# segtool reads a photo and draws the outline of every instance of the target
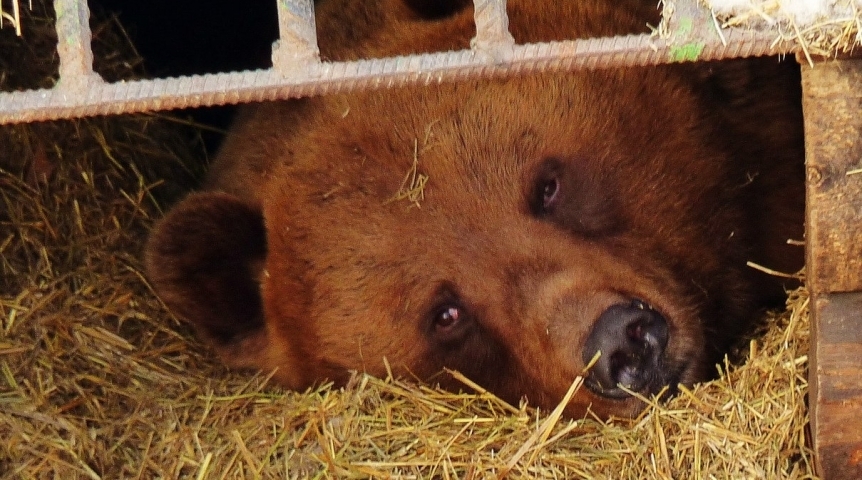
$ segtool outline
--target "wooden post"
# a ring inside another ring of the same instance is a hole
[[[812,68],[803,62],[803,103],[805,121],[807,180],[806,195],[806,268],[807,284],[811,293],[812,343],[810,355],[810,417],[818,472],[825,480],[862,479],[862,59],[823,61]]]

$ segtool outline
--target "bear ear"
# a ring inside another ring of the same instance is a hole
[[[225,362],[234,367],[258,367],[267,362],[258,356],[265,355],[267,345],[260,289],[260,280],[267,251],[265,226],[261,209],[238,198],[224,193],[197,193],[189,196],[174,208],[154,229],[146,248],[146,267],[148,275],[158,294],[173,313],[192,324],[200,335],[214,346]]]

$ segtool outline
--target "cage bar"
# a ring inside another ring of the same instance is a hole
[[[319,61],[319,50],[317,44],[313,0],[277,0],[277,9],[280,37],[273,47],[272,59],[274,70],[286,75],[294,69],[301,68]]]
[[[315,32],[312,0],[278,0],[280,36],[273,50],[273,69],[106,83],[93,71],[86,0],[55,0],[58,17],[58,52],[61,58],[60,80],[56,88],[15,92],[0,92],[0,124],[227,104],[301,97],[365,89],[436,83],[470,78],[502,76],[514,73],[651,65],[674,62],[779,54],[793,51],[793,45],[776,42],[769,32],[731,29],[720,35],[709,27],[709,13],[692,0],[679,1],[665,26],[654,34],[521,45],[514,44],[509,33],[504,0],[476,0],[477,35],[472,49],[413,56],[343,62],[320,62]]]
[[[476,27],[476,35],[471,44],[472,49],[489,53],[492,57],[496,57],[495,52],[510,48],[516,43],[508,28],[508,18],[506,10],[506,0],[474,0],[474,19]]]
[[[89,88],[102,83],[101,77],[93,71],[93,55],[91,45],[91,34],[89,24],[89,9],[86,0],[54,0],[54,5],[56,16],[56,28],[58,41],[57,50],[60,61],[59,71],[60,79],[56,88],[63,91],[67,95],[86,95]]]

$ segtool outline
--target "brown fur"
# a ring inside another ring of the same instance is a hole
[[[158,226],[148,247],[148,272],[166,303],[211,341],[229,365],[277,370],[275,378],[290,388],[303,389],[325,379],[344,381],[352,369],[384,374],[384,357],[398,375],[413,375],[457,389],[440,369],[455,368],[513,403],[526,396],[531,404],[551,408],[585,366],[580,353],[595,320],[609,307],[632,298],[644,299],[669,321],[670,338],[661,363],[668,381],[690,384],[709,377],[728,346],[749,325],[754,309],[781,292],[779,284],[745,266],[746,259],[788,271],[800,266],[801,252],[785,245],[786,238],[801,238],[802,152],[798,81],[791,66],[763,60],[536,75],[500,80],[395,89],[260,105],[247,110],[232,130],[209,176],[207,192],[192,195]],[[331,0],[318,6],[319,39],[324,58],[337,60],[466,48],[474,32],[471,7],[455,1],[450,9],[428,11],[429,2]],[[650,2],[509,0],[510,24],[517,42],[526,42],[642,32],[657,17]],[[580,416],[589,405],[599,416],[632,414],[642,407],[636,399],[609,399],[583,388],[566,412]],[[393,200],[414,160],[428,181],[418,207],[406,200]],[[553,212],[536,210],[536,182],[548,174],[559,178],[560,196]],[[441,306],[458,305],[463,316],[452,331],[433,322]]]

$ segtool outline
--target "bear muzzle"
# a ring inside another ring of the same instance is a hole
[[[665,317],[642,300],[634,299],[629,302],[615,304],[609,307],[599,316],[585,342],[582,357],[585,364],[589,364],[599,352],[599,358],[589,370],[585,383],[590,390],[603,397],[619,399],[630,397],[630,393],[625,390],[649,395],[658,393],[665,385],[669,384],[667,372],[663,371],[663,357],[668,343],[669,333],[668,322]]]

